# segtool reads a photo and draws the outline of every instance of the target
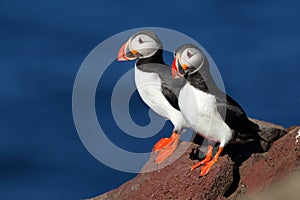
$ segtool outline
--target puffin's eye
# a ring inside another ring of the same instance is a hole
[[[187,57],[190,58],[193,56],[188,50],[187,53]]]
[[[142,44],[144,42],[140,37],[138,40],[139,44]]]

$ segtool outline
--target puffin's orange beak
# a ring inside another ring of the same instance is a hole
[[[173,79],[177,79],[183,77],[183,76],[180,72],[179,74],[177,63],[177,58],[175,57],[172,64],[172,77]]]
[[[175,79],[176,79],[178,71],[178,69],[176,65],[176,57],[175,57],[172,63],[172,78]]]
[[[138,51],[133,49],[134,50],[130,50],[128,47],[129,40],[128,42],[127,40],[127,42],[123,44],[118,53],[118,61],[124,61],[133,60],[137,59]]]
[[[126,52],[125,52],[127,45],[128,42],[127,42],[123,44],[118,53],[118,61],[125,61],[129,60],[126,56]]]

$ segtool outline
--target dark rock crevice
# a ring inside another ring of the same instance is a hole
[[[233,172],[233,181],[232,183],[226,191],[225,190],[224,197],[226,197],[227,198],[234,193],[237,189],[239,185],[241,177],[240,176],[239,170],[239,166],[234,165]]]

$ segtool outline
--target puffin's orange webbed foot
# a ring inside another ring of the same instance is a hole
[[[170,138],[163,138],[159,140],[154,146],[153,151],[156,152],[160,151],[164,147],[170,144],[171,142]]]
[[[159,151],[159,152],[155,160],[155,163],[159,164],[161,163],[173,153],[176,149],[178,145],[179,141],[179,139],[180,135],[176,133],[173,133],[171,137],[167,139],[169,139],[168,143],[161,148],[162,149],[156,150]],[[154,150],[155,152],[155,149]]]
[[[197,163],[191,167],[191,171],[192,171],[202,165],[210,161],[212,157],[212,153],[213,147],[214,146],[208,145],[208,148],[205,159],[204,159],[201,161]]]
[[[174,140],[176,137],[177,133],[173,132],[170,138],[163,138],[158,141],[154,146],[153,151],[156,152],[161,150],[165,147],[170,145]]]
[[[202,167],[200,175],[203,176],[204,176],[209,172],[211,168],[217,161],[219,157],[223,150],[223,148],[221,147],[219,147],[218,151],[212,160],[208,162]]]
[[[201,162],[199,162],[197,163],[191,167],[190,171],[192,171],[199,167],[201,164]]]
[[[210,171],[211,167],[215,164],[217,160],[212,160],[208,162],[203,166],[202,167],[201,171],[200,176],[204,176]]]

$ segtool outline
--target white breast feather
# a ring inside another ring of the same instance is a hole
[[[181,111],[183,115],[186,120],[195,131],[202,135],[206,138],[214,141],[221,142],[221,144],[226,143],[230,140],[232,134],[230,129],[226,123],[224,122],[219,113],[216,106],[216,101],[215,96],[201,91],[197,89],[192,86],[187,82],[185,86],[181,90],[179,97],[179,106]]]
[[[162,93],[161,88],[161,84],[159,76],[155,73],[152,73],[144,72],[135,67],[135,81],[138,92],[144,102],[154,111],[161,116],[167,119],[170,119],[176,128],[188,127],[188,125],[182,115],[180,111],[176,110],[167,100]]]

